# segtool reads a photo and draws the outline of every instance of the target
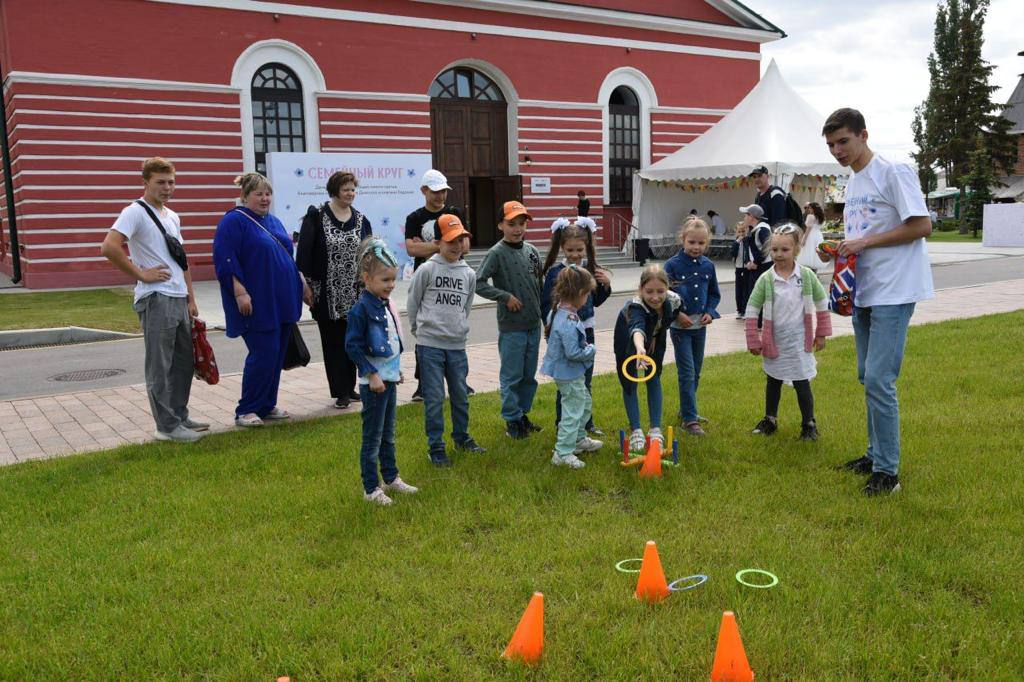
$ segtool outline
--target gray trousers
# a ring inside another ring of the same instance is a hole
[[[194,364],[190,321],[187,308],[187,297],[172,297],[158,293],[153,293],[135,303],[134,308],[139,316],[144,338],[145,356],[144,367],[149,401],[157,429],[168,434],[189,417],[187,408],[194,371]]]

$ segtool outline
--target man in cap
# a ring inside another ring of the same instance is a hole
[[[762,218],[769,226],[774,225],[787,217],[786,204],[786,192],[781,188],[771,184],[771,176],[767,168],[762,165],[753,169],[748,175],[754,182],[757,192],[755,202],[762,210]]]

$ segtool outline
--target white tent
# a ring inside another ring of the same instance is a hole
[[[641,236],[655,236],[674,232],[692,208],[703,217],[709,209],[718,212],[729,226],[741,218],[737,207],[754,202],[756,191],[747,175],[753,168],[763,165],[769,169],[773,183],[792,191],[797,201],[825,201],[829,178],[840,177],[843,185],[848,174],[831,156],[821,135],[825,117],[819,114],[786,83],[773,59],[760,81],[734,109],[695,141],[637,173],[633,179],[633,222]]]

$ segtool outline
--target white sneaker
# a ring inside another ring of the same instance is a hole
[[[575,469],[580,469],[586,467],[585,463],[573,454],[565,456],[559,456],[557,452],[554,452],[551,463],[556,466],[566,466]]]
[[[153,434],[155,439],[162,441],[187,442],[193,442],[199,440],[202,436],[198,433],[181,425],[169,432],[163,432],[157,429]]]
[[[648,433],[651,441],[658,440],[664,449],[665,440],[660,428],[651,428]]]
[[[416,487],[408,484],[399,477],[397,477],[390,483],[385,483],[382,489],[386,492],[396,492],[406,494],[415,494],[420,490]]]
[[[236,426],[247,428],[264,426],[263,420],[255,413],[247,413],[247,414],[236,416],[235,421]]]
[[[595,452],[599,450],[603,447],[603,442],[589,437],[590,436],[585,436],[576,443],[574,454],[589,453]]]
[[[629,447],[631,452],[644,452],[646,449],[646,439],[642,429],[636,429],[631,434],[629,440]]]
[[[262,419],[267,420],[284,420],[292,418],[288,412],[277,407],[275,407]]]
[[[370,493],[364,493],[364,500],[382,506],[388,506],[393,504],[393,500],[379,487]]]

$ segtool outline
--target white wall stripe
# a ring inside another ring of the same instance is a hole
[[[27,145],[57,145],[80,146],[95,146],[148,147],[165,148],[170,147],[188,149],[229,150],[241,152],[241,146],[223,145],[204,145],[177,143],[124,142],[114,141],[82,141],[60,140],[38,140],[20,139],[11,146],[12,150],[20,144]]]
[[[204,108],[220,108],[238,110],[240,106],[236,104],[193,102],[171,101],[143,99],[130,99],[78,96],[33,94],[29,93],[20,93],[13,96],[10,100],[26,99],[56,101],[71,101],[140,104],[148,104],[166,106],[195,107]]]
[[[430,116],[430,111],[393,110],[387,109],[371,109],[349,108],[343,108],[321,107],[320,111],[326,113],[356,113],[379,114],[414,115],[415,116]]]
[[[420,102],[429,103],[430,99],[429,95],[420,93],[401,93],[377,91],[326,91],[315,93],[318,99],[350,99],[373,100],[414,102]],[[155,2],[161,2],[165,0],[148,0]]]
[[[679,148],[682,144],[679,142],[655,142],[652,146],[659,147],[666,147]]]
[[[69,154],[63,155],[40,155],[24,154],[17,157],[14,161],[25,160],[68,160],[111,161],[129,161],[140,165],[141,159],[137,156],[90,156]],[[209,158],[187,158],[175,157],[173,161],[175,164],[182,163],[240,163],[240,158],[223,159]]]
[[[652,119],[652,126],[677,126],[700,127],[710,127],[716,124],[709,122],[684,122],[661,120],[656,120]]]
[[[18,179],[21,175],[68,176],[132,176],[140,179],[141,188],[141,178],[139,170],[124,171],[82,170],[69,171],[65,170],[46,170],[24,169],[13,175],[13,179]],[[233,178],[237,176],[237,171],[230,172],[214,171],[178,171],[175,176],[220,176]],[[94,185],[87,188],[96,188]],[[17,189],[24,189],[23,186]]]
[[[127,132],[151,134],[163,134],[213,136],[240,136],[240,131],[211,131],[160,129],[112,127],[45,125],[19,123],[10,134],[14,134],[18,129],[35,130],[74,130],[88,132]]]
[[[69,228],[35,229],[31,228],[18,230],[19,235],[43,235],[66,234],[95,234],[104,235],[109,232],[110,227],[102,227],[96,228],[85,227],[81,228]],[[211,229],[215,229],[216,225],[202,226],[194,226],[182,225],[181,229],[183,233],[203,231],[208,231]],[[43,244],[35,244],[35,246],[43,246]],[[233,199],[230,205],[234,205]],[[192,243],[190,239],[187,243]]]
[[[586,167],[592,167],[603,168],[604,163],[576,162],[543,162],[533,161],[530,165],[520,161],[521,168],[530,168],[540,166],[551,166],[568,169]],[[534,173],[534,175],[550,175],[545,172]]]
[[[534,138],[528,139],[524,138],[520,138],[520,143],[530,144],[551,145],[556,144],[593,146],[600,148],[601,144],[601,140],[565,140],[550,138]],[[530,150],[520,150],[526,153],[530,153]]]
[[[603,174],[599,173],[558,173],[538,172],[534,173],[526,172],[520,173],[525,177],[537,176],[548,177],[603,177]]]
[[[361,147],[334,147],[323,145],[320,150],[327,152],[369,152],[392,153],[431,153],[431,148],[383,148]]]
[[[135,190],[141,196],[143,188],[140,172],[135,172],[135,176],[139,179],[139,183],[128,185],[35,185],[29,184],[18,186],[17,191],[48,191],[115,190]],[[181,192],[184,188],[193,189],[217,189],[224,190],[227,185],[219,184],[178,184],[177,191]],[[49,174],[74,175],[80,175],[80,173],[71,174],[66,171],[60,171]],[[116,173],[122,175],[128,173]],[[206,175],[204,172],[199,174]]]
[[[80,243],[30,243],[24,244],[29,251],[36,250],[56,250],[79,249],[86,248],[91,249],[99,246],[99,242],[88,242]],[[199,244],[212,244],[213,240],[209,239],[201,240],[197,239],[195,240],[188,240],[188,244],[192,245]]]
[[[651,107],[652,114],[660,113],[673,114],[686,114],[709,115],[714,115],[723,116],[730,113],[731,109],[721,109],[663,106],[660,105]]]
[[[519,107],[524,108],[528,107],[539,108],[574,109],[589,110],[600,111],[604,109],[604,105],[590,102],[564,102],[544,100],[519,100]]]
[[[595,128],[591,129],[581,128],[546,128],[524,127],[519,128],[520,132],[561,132],[579,134],[601,134],[600,121],[595,119],[598,124]]]
[[[15,206],[39,204],[50,205],[75,204],[112,204],[125,206],[135,199],[116,198],[110,199],[99,199],[91,198],[71,199],[52,198],[40,199],[22,199],[15,202]],[[237,199],[237,195],[224,198],[180,198],[175,202],[171,202],[171,209],[174,204],[180,205],[187,203],[203,203],[233,205]],[[141,191],[141,186],[131,188]]]
[[[281,2],[267,2],[260,0],[148,0],[170,4],[220,8],[239,11],[247,11],[365,23],[390,26],[492,35],[519,41],[526,39],[636,49],[737,59],[760,61],[760,53],[653,41],[627,39],[589,34],[583,34],[486,24],[336,9],[324,7],[295,5]]]
[[[430,136],[407,136],[358,134],[325,134],[321,133],[321,139],[358,139],[381,140],[409,140],[431,142]]]
[[[427,123],[398,123],[378,122],[356,121],[327,121],[321,120],[321,126],[340,126],[363,127],[383,127],[427,129],[429,130],[431,126]]]
[[[111,118],[125,118],[155,120],[172,120],[176,121],[183,120],[195,121],[236,123],[240,121],[240,117],[215,117],[180,115],[130,113],[88,112],[30,109],[18,109],[14,112],[19,115],[26,114],[57,116],[69,116]]]
[[[683,132],[669,132],[655,131],[651,134],[655,137],[698,137],[703,133]]]
[[[156,90],[178,90],[190,92],[198,91],[231,94],[238,94],[240,90],[227,85],[217,84],[106,76],[18,71],[10,71],[4,85],[5,93],[13,83],[26,83],[75,86],[132,88]]]
[[[56,258],[34,258],[22,256],[20,260],[25,263],[62,263],[85,262],[104,262],[108,260],[104,257],[78,257]],[[190,259],[194,257],[199,258],[212,257],[212,253],[189,253]]]
[[[69,213],[65,214],[56,213],[38,214],[29,214],[23,217],[35,219],[81,219],[104,218],[114,219],[120,215],[120,211],[113,213],[83,213],[73,214]],[[177,215],[187,217],[200,217],[204,216],[215,217],[219,217],[223,215],[224,211],[218,212],[179,212]]]
[[[555,155],[563,155],[576,156],[580,155],[585,156],[602,156],[602,152],[588,152],[572,150],[548,151],[520,150],[519,151],[520,156]],[[565,165],[575,165],[571,162],[564,162]],[[524,162],[520,161],[521,166]]]
[[[602,121],[602,117],[581,117],[559,116],[531,115],[520,115],[518,120],[540,120],[563,121],[572,121],[594,123],[600,125]]]

